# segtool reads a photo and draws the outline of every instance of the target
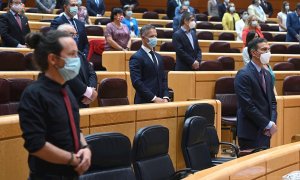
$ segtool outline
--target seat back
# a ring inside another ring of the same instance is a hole
[[[129,138],[122,134],[118,133],[97,133],[99,134],[94,134],[86,136],[86,140],[90,147],[92,154],[91,165],[88,171],[84,175],[80,176],[80,180],[95,180],[102,179],[125,180],[134,180],[135,176],[131,167],[131,144]]]
[[[189,117],[196,116],[201,116],[205,118],[206,118],[207,122],[206,135],[205,134],[211,157],[215,157],[218,154],[219,150],[219,141],[216,129],[215,130],[214,123],[215,113],[214,108],[211,104],[205,103],[197,103],[199,104],[194,104],[189,106],[185,114],[185,119],[188,119]]]
[[[223,30],[223,25],[221,24],[215,24],[213,28],[214,29],[219,30]]]
[[[173,42],[163,42],[165,43],[161,44],[160,49],[160,51],[165,52],[175,52],[175,49],[172,43]]]
[[[283,84],[283,94],[286,95],[300,95],[300,76],[289,76],[285,78]]]
[[[129,103],[127,95],[127,84],[126,80],[117,78],[106,78],[101,81],[98,91],[98,102],[100,106],[109,106],[124,105],[128,105]]]
[[[166,38],[165,35],[164,30],[158,29],[156,29],[157,34],[157,38]]]
[[[87,36],[103,36],[104,34],[103,28],[99,26],[86,26],[85,28]]]
[[[264,32],[262,33],[264,37],[267,41],[273,41],[273,35],[269,32]]]
[[[200,31],[197,35],[198,40],[199,39],[206,40],[213,40],[213,33],[208,31]]]
[[[214,29],[214,25],[213,24],[209,22],[203,22],[205,21],[198,23],[197,22],[196,29]]]
[[[219,53],[217,52],[224,53],[229,53],[231,52],[230,45],[228,42],[214,42],[210,44],[209,48],[209,52],[215,52]]]
[[[218,79],[217,80],[215,86],[215,98],[221,101],[222,111],[222,116],[236,116],[237,112],[237,99],[234,88],[234,77],[222,77]]]
[[[300,70],[300,58],[289,58],[288,61],[289,62],[293,64],[295,68],[295,70]]]
[[[202,170],[207,168],[212,167],[212,164],[209,150],[206,141],[205,137],[207,124],[206,119],[200,116],[192,116],[185,120],[183,128],[182,139],[182,141],[181,146],[185,162],[187,168],[190,168],[194,170]]]
[[[202,61],[199,67],[199,70],[202,71],[222,71],[223,69],[222,64],[218,61]]]
[[[33,54],[34,53],[30,52],[24,55],[24,61],[26,69],[27,70],[34,71],[39,70],[38,66],[34,60],[33,58]]]
[[[287,49],[288,53],[291,54],[300,54],[300,48],[299,44],[291,44],[293,45],[289,45]]]
[[[225,32],[221,33],[219,36],[219,40],[234,41],[235,39],[235,37],[233,33]]]
[[[40,28],[40,32],[45,35],[45,34],[51,30],[51,27],[47,26],[43,26]]]
[[[5,79],[0,78],[0,115],[4,115],[13,114],[10,110],[9,106],[11,105],[9,105],[10,99],[10,89],[9,82]]]
[[[133,11],[135,13],[143,13],[149,10],[146,8],[141,8],[137,7],[139,8],[134,8]]]
[[[209,21],[214,22],[220,22],[223,20],[218,16],[212,16],[209,20]]]
[[[21,53],[13,51],[1,51],[0,54],[0,71],[21,71],[26,70],[25,65],[24,59],[24,55]]]
[[[175,172],[171,159],[168,153],[169,143],[169,130],[165,127],[158,125],[154,125],[156,126],[151,126],[140,129],[136,134],[134,138],[132,152],[132,156],[133,165],[137,180],[165,180],[169,179]]]
[[[165,30],[164,33],[165,38],[170,39],[172,39],[173,33],[173,31],[171,30]]]
[[[208,16],[206,14],[200,13],[195,15],[196,21],[208,21]]]
[[[167,71],[174,71],[175,69],[175,59],[173,57],[169,56],[162,56],[164,66],[164,70]]]
[[[288,54],[287,47],[285,45],[281,44],[272,44],[271,47],[271,53],[274,54]]]
[[[235,69],[235,62],[233,58],[232,57],[224,56],[220,56],[218,59],[218,60],[222,65],[224,71],[234,71]]]
[[[296,70],[294,64],[293,64],[289,62],[278,62],[280,63],[276,63],[273,68],[274,71],[292,71]]]
[[[133,51],[137,51],[141,48],[142,44],[142,41],[140,40],[135,40],[137,41],[133,41],[131,45],[131,48],[129,48]]]
[[[171,23],[168,23],[164,26],[167,28],[173,28],[173,22],[169,22]]]
[[[142,17],[144,19],[159,19],[159,16],[157,12],[147,11],[146,13],[145,11]]]
[[[101,19],[96,19],[95,21],[95,25],[106,25],[111,22],[110,18],[99,18]]]
[[[286,34],[278,34],[274,36],[273,39],[274,41],[279,42],[285,42],[286,40]]]

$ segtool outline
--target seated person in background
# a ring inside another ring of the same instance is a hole
[[[78,4],[77,0],[65,0],[64,3],[64,11],[61,16],[56,17],[54,20],[52,20],[50,27],[55,30],[59,25],[64,24],[72,24],[76,31],[79,36],[76,40],[78,41],[76,42],[79,50],[80,51],[86,55],[88,54],[89,47],[89,43],[87,37],[87,35],[85,29],[85,24],[74,17],[77,16],[78,10]]]
[[[261,6],[263,9],[267,17],[271,17],[273,13],[273,8],[271,3],[266,0],[261,0],[262,2],[261,1]]]
[[[78,15],[77,13],[78,17],[78,20],[86,24],[92,24],[89,18],[88,11],[87,13],[87,8],[84,6],[82,6],[82,1],[80,0],[78,0]]]
[[[125,51],[130,50],[131,43],[130,32],[127,26],[126,25],[121,23],[122,19],[124,18],[123,14],[123,10],[119,8],[114,8],[111,13],[111,23],[108,23],[106,27],[105,33],[104,33],[106,41],[105,48],[104,46],[105,51]]]
[[[266,15],[262,7],[261,6],[261,0],[252,0],[252,4],[248,6],[248,11],[249,15],[253,15],[257,16],[259,22],[260,22],[264,23],[267,19]]]
[[[157,33],[155,27],[151,25],[144,25],[141,30],[142,46],[136,53],[131,56],[129,63],[130,71],[130,75],[132,84],[136,91],[134,102],[135,104],[148,103],[163,103],[169,101],[168,92],[168,86],[167,80],[165,76],[163,60],[159,54],[154,51],[154,47],[156,46],[157,42]]]
[[[235,7],[234,3],[229,3],[228,8],[227,6],[227,11],[224,15],[222,19],[223,30],[233,30],[237,29],[235,27],[235,23],[239,20],[240,20],[238,13],[236,13],[235,8]]]
[[[180,10],[180,14],[179,16],[175,16],[173,20],[173,31],[176,32],[180,27],[180,25],[181,17],[184,12],[188,12],[188,6],[184,5],[181,5]]]
[[[104,15],[105,11],[105,7],[104,0],[87,0],[87,4],[86,4],[88,12],[89,15],[91,16],[95,16],[100,17]]]
[[[180,7],[183,6],[183,5],[188,7],[188,10],[187,11],[193,14],[195,14],[195,9],[194,8],[190,6],[190,1],[188,0],[182,0],[181,5],[182,6],[177,6],[175,10],[175,17],[182,14],[180,12]]]
[[[52,14],[54,9],[56,5],[56,0],[35,0],[38,11],[40,13]]]
[[[261,29],[258,23],[258,18],[254,15],[249,15],[249,16],[246,22],[245,27],[243,30],[242,35],[242,39],[245,47],[246,42],[246,38],[248,33],[251,31],[255,31],[257,33],[258,37],[263,38],[265,37],[263,35]]]
[[[242,54],[244,65],[248,64],[250,61],[251,60],[249,56],[248,50],[248,46],[249,42],[255,38],[258,38],[258,36],[256,32],[255,31],[252,31],[248,32],[248,33],[246,37],[246,43],[244,48],[243,49]]]
[[[132,38],[135,37],[139,37],[139,32],[138,23],[136,19],[132,17],[133,12],[132,11],[132,7],[128,5],[126,5],[123,9],[125,17],[124,19],[123,17],[122,23],[127,25],[127,26],[130,31],[130,35]]]
[[[20,13],[22,9],[22,4],[21,0],[10,0],[8,1],[8,5],[9,9],[8,12],[1,15],[0,16],[0,33],[2,41],[2,45],[5,47],[9,47],[26,48],[25,41],[25,37],[29,32],[30,34],[30,28],[29,26],[27,17],[20,14]]]
[[[167,15],[170,20],[174,18],[175,16],[175,10],[177,6],[181,6],[181,0],[168,0],[167,3]]]
[[[173,34],[172,42],[175,49],[176,55],[176,63],[175,70],[178,71],[189,71],[198,70],[202,57],[202,55],[201,50],[199,46],[198,41],[196,34],[195,29],[196,24],[194,15],[188,12],[184,12],[181,18],[181,28]]]
[[[218,17],[219,15],[218,7],[218,3],[217,0],[208,0],[208,7],[207,5],[208,14],[209,16],[213,16]]]
[[[235,26],[237,35],[237,41],[242,41],[242,32],[243,30],[248,17],[249,16],[247,11],[244,11],[241,16],[241,19],[240,20],[236,22]]]
[[[97,76],[92,66],[87,60],[85,56],[79,51],[78,52],[78,57],[80,58],[81,66],[79,70],[79,74],[73,79],[67,82],[77,100],[78,104],[80,108],[86,108],[92,102],[97,98],[97,90],[96,92],[97,84]],[[66,32],[70,34],[76,42],[78,35],[75,29],[72,25],[68,24],[63,24],[58,27],[57,30]]]
[[[277,17],[279,26],[279,30],[282,32],[287,31],[286,24],[287,18],[287,14],[292,12],[290,10],[289,2],[285,1],[284,1],[282,5],[281,12],[278,13]]]
[[[224,2],[219,4],[218,3],[218,8],[219,16],[222,20],[224,14],[225,14],[226,11],[228,7],[230,0],[224,0]]]
[[[300,34],[299,36],[300,30],[300,24],[299,20],[300,14],[300,3],[297,3],[296,7],[296,11],[292,13],[287,14],[287,20],[286,24],[287,30],[286,41],[289,42],[300,42]]]
[[[120,2],[123,8],[125,5],[130,5],[132,8],[133,9],[139,5],[139,4],[138,0],[120,0]]]

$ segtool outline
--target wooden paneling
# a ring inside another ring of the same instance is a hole
[[[299,162],[298,164],[292,165],[279,170],[275,172],[268,175],[267,176],[267,180],[280,180],[283,178],[281,177],[293,171],[298,171],[299,169]]]

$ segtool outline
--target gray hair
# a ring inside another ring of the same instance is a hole
[[[62,31],[66,32],[67,30],[65,29],[73,28],[71,29],[76,29],[70,24],[67,23],[59,25],[57,29],[58,31]]]
[[[145,25],[141,28],[140,32],[141,36],[144,36],[148,31],[152,29],[156,29],[155,26],[154,26],[150,24],[146,25]]]

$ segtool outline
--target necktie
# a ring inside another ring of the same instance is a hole
[[[151,54],[153,62],[155,66],[156,71],[158,68],[158,64],[155,56],[153,51],[148,52]]]
[[[16,13],[15,16],[15,18],[21,30],[22,30],[22,25],[20,16]]]
[[[237,29],[235,27],[235,19],[233,14],[233,27],[234,29],[233,30]]]
[[[75,123],[73,114],[70,101],[69,97],[65,88],[63,88],[62,87],[61,92],[63,96],[66,107],[68,112],[69,118],[72,134],[75,147],[75,154],[79,149],[79,143],[77,131]]]
[[[71,19],[69,20],[75,29],[78,34],[78,32],[77,27],[75,23],[73,18],[69,18]]]
[[[263,89],[266,94],[266,83],[264,75],[264,71],[265,73],[264,69],[261,69],[260,74],[259,72],[260,76],[260,81]]]

